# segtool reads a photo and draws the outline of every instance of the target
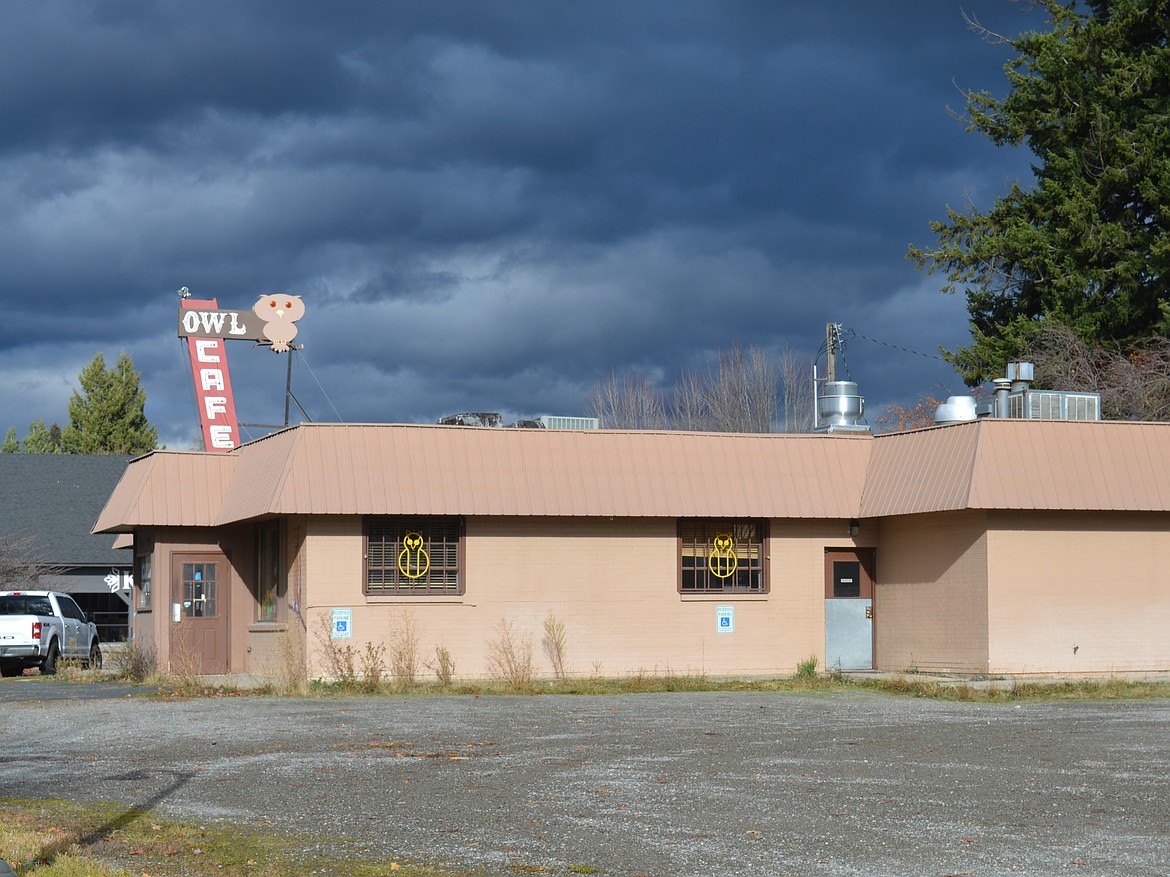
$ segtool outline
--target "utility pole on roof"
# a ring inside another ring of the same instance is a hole
[[[839,327],[837,323],[826,323],[826,358],[827,362],[826,377],[827,382],[836,382],[837,349]]]

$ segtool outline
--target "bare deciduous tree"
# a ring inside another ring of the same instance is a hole
[[[1028,355],[1035,365],[1036,385],[1055,390],[1098,392],[1101,397],[1102,418],[1159,421],[1170,420],[1170,338],[1153,337],[1125,352],[1088,344],[1068,328],[1053,323],[1038,330]]]
[[[781,352],[779,366],[781,376],[783,433],[807,433],[812,431],[815,422],[814,409],[816,402],[812,381],[811,363],[787,348]]]
[[[674,386],[672,411],[674,428],[689,431],[705,431],[710,429],[704,380],[701,374],[685,369]]]
[[[27,587],[38,584],[39,577],[56,572],[55,568],[43,560],[37,549],[37,541],[35,537],[10,534],[0,534],[0,587]]]
[[[778,374],[775,366],[762,349],[754,346],[745,350],[736,344],[730,351],[719,354],[717,363],[703,375],[685,371],[674,389],[675,423],[680,428],[722,432],[766,433],[773,431],[777,413]]]
[[[641,375],[627,375],[620,377],[612,372],[608,377],[597,382],[587,402],[591,415],[598,418],[603,428],[612,429],[669,429],[670,425],[662,395],[658,388]]]
[[[776,431],[805,432],[812,430],[814,401],[809,364],[790,350],[784,350],[778,364],[761,348],[754,346],[745,349],[737,345],[726,352],[720,352],[715,363],[705,371],[684,370],[673,387],[672,403],[668,409],[658,388],[640,376],[613,374],[596,384],[588,400],[589,411],[607,428],[670,429],[697,431],[767,433]]]

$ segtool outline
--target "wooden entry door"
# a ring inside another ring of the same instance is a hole
[[[829,669],[856,670],[873,669],[873,599],[874,549],[825,549],[825,631],[826,653],[825,666]]]
[[[229,564],[222,554],[180,554],[172,557],[170,664],[172,672],[199,675],[227,674],[229,665],[228,620]]]

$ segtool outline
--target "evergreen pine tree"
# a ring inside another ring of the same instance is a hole
[[[62,432],[62,445],[65,452],[84,454],[141,454],[157,447],[158,433],[145,416],[145,392],[139,385],[141,375],[134,368],[131,358],[123,351],[115,366],[108,368],[100,351],[79,375],[80,393],[76,390],[72,393],[68,408],[70,422]]]
[[[918,267],[946,274],[945,291],[965,293],[971,318],[972,344],[946,354],[971,384],[1002,374],[1005,361],[1028,353],[1040,330],[1053,324],[1069,328],[1081,342],[1128,351],[1170,333],[1170,249],[1167,245],[1170,204],[1170,11],[1169,0],[1088,0],[1083,4],[1044,0],[1052,30],[1026,33],[1007,41],[1019,55],[1005,68],[1011,90],[1002,100],[985,91],[967,93],[970,127],[998,145],[1026,145],[1035,155],[1032,185],[1014,184],[989,210],[948,208],[946,221],[931,223],[938,244],[909,250]]]
[[[20,453],[20,444],[18,440],[15,427],[10,426],[2,443],[0,443],[0,453]]]
[[[43,419],[37,419],[30,423],[28,433],[20,443],[22,452],[32,454],[43,454],[62,453],[59,442],[55,445],[50,431]]]

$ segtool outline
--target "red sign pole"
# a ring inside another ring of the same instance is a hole
[[[225,452],[239,446],[239,430],[223,338],[203,337],[186,337],[203,436],[204,449],[209,452]],[[218,306],[216,300],[181,299],[181,310],[216,310]]]

